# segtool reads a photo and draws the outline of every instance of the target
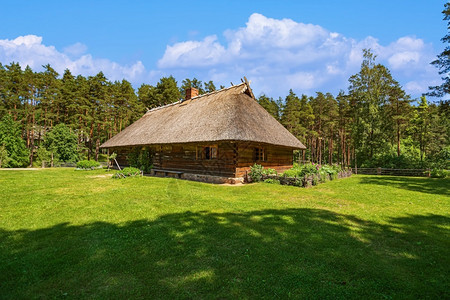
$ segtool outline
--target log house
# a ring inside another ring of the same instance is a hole
[[[186,90],[186,98],[177,102],[150,110],[141,118],[100,146],[117,153],[117,160],[121,166],[128,166],[127,155],[136,148],[151,150],[153,159],[154,174],[175,175],[189,179],[208,181],[213,177],[222,178],[224,183],[229,179],[243,178],[253,164],[257,163],[281,172],[292,167],[293,163],[293,150],[302,149],[306,147],[264,109],[257,103],[249,84],[246,79],[244,83],[202,95],[198,95],[198,91],[193,88]],[[188,176],[195,174],[204,176]]]

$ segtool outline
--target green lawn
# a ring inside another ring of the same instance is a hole
[[[360,299],[421,298],[450,298],[450,179],[360,176],[329,182],[309,189],[261,183],[241,186],[224,186],[162,178],[132,178],[121,180],[110,179],[105,171],[75,171],[71,169],[50,169],[33,171],[0,171],[0,299],[47,298],[121,298],[169,299],[174,298],[240,298],[356,298]]]

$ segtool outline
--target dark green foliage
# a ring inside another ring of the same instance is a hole
[[[286,96],[284,105],[283,109],[283,113],[281,117],[281,122],[294,136],[299,137],[303,135],[305,128],[301,124],[301,105],[300,100],[295,93],[291,89],[288,96]]]
[[[129,177],[132,177],[141,176],[141,170],[140,170],[137,168],[132,167],[129,167],[125,168],[116,172],[111,178],[118,179]]]
[[[13,119],[10,115],[5,115],[0,122],[0,145],[3,146],[7,153],[5,161],[7,161],[6,163],[2,162],[2,167],[26,167],[29,162],[29,152],[26,147],[25,142],[22,138],[22,132],[19,125]]]
[[[282,105],[281,101],[274,101],[273,98],[270,98],[263,94],[258,99],[258,103],[277,120],[280,121]]]
[[[437,154],[435,155],[433,160],[431,164],[434,168],[437,168],[450,170],[450,146],[448,146],[443,149]]]
[[[131,167],[137,168],[144,172],[145,173],[149,173],[150,171],[153,167],[152,163],[153,159],[153,153],[148,149],[135,148],[132,152],[129,153],[128,158],[128,162]]]
[[[184,97],[186,89],[190,88],[194,88],[198,89],[199,93],[199,95],[212,92],[216,90],[216,88],[213,82],[213,81],[206,82],[202,82],[202,81],[195,78],[191,79],[187,78],[183,80],[179,89],[181,94],[183,98]]]
[[[449,175],[450,170],[437,169],[433,169],[430,174],[431,177],[434,178],[447,178]]]
[[[77,145],[77,138],[76,134],[72,133],[69,127],[62,123],[60,123],[54,127],[51,131],[46,134],[44,138],[44,145],[47,150],[54,153],[60,161],[67,162],[74,162],[78,160]]]
[[[62,77],[49,65],[44,66],[44,72],[34,72],[27,66],[23,72],[19,64],[13,63],[5,67],[0,64],[0,117],[9,114],[15,121],[20,123],[23,132],[22,136],[31,152],[30,160],[34,160],[34,155],[38,151],[37,147],[43,147],[44,133],[50,131],[59,124],[66,124],[77,137],[78,150],[83,150],[82,156],[97,159],[100,153],[99,145],[126,127],[144,113],[144,106],[139,101],[131,84],[126,80],[111,82],[101,73],[87,78],[80,75],[75,78],[69,70],[65,70]]]
[[[40,147],[39,147],[34,155],[34,159],[33,163],[35,163],[35,167],[46,167],[51,166],[51,164],[55,165],[59,165],[59,160],[57,155],[52,152],[48,150],[43,146],[42,146]]]
[[[431,64],[438,68],[439,72],[442,76],[443,83],[438,86],[433,86],[429,87],[430,90],[429,95],[437,97],[441,97],[450,93],[450,78],[448,75],[450,71],[450,46],[448,46],[450,39],[450,3],[448,2],[444,4],[444,9],[442,12],[444,16],[443,20],[447,21],[447,33],[441,40],[446,46],[444,50],[438,55],[436,60],[434,60]]]
[[[96,161],[90,160],[83,160],[78,162],[77,161],[76,167],[77,169],[88,170],[92,170],[96,169],[100,167],[100,163]]]
[[[179,90],[181,95],[184,96],[185,94],[186,89],[191,88],[195,88],[198,90],[199,94],[200,95],[205,93],[205,89],[203,87],[203,83],[202,81],[195,78],[191,79],[187,78],[182,81],[181,86]]]
[[[8,153],[5,146],[4,145],[0,145],[0,168],[4,166],[8,166],[7,165],[9,161],[9,158]]]

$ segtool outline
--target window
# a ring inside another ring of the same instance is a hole
[[[217,157],[218,150],[217,145],[213,145],[215,146],[209,146],[197,147],[196,158],[197,160],[204,159],[202,160],[207,160],[216,159]]]
[[[254,160],[257,161],[265,161],[265,155],[264,148],[260,147],[256,147],[255,149],[254,147]]]

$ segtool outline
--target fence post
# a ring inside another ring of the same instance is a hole
[[[430,172],[430,168],[427,168],[427,177],[430,177],[431,176]]]
[[[377,175],[381,175],[381,169],[379,166],[377,169]]]

